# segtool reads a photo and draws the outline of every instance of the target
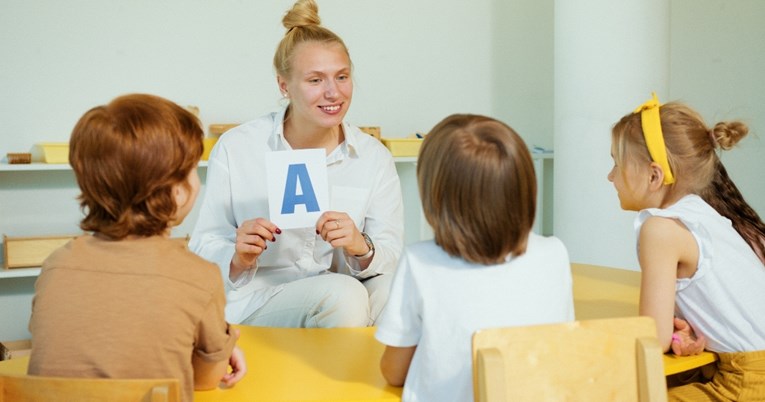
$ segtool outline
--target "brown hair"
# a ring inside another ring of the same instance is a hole
[[[515,257],[524,253],[535,216],[536,182],[533,164],[527,146],[514,130],[505,124],[492,118],[476,115],[455,114],[444,119],[431,130],[422,144],[417,166],[417,174],[424,215],[434,231],[436,243],[450,255],[460,257],[468,261],[487,265],[502,262],[511,252]]]
[[[660,106],[660,119],[670,167],[676,179],[675,183],[671,185],[669,192],[672,197],[691,193],[699,195],[719,213],[730,220],[737,231],[747,242],[760,259],[765,263],[765,225],[754,210],[748,205],[728,174],[718,157],[716,149],[729,150],[748,134],[748,127],[742,121],[718,122],[712,129],[707,128],[701,116],[695,111],[683,104],[672,102]],[[640,114],[631,113],[624,116],[612,129],[613,151],[617,164],[628,162],[647,163],[651,161],[642,132],[642,126]]]
[[[84,114],[77,123],[71,135],[69,159],[81,190],[79,201],[86,214],[80,226],[83,230],[97,232],[114,239],[121,239],[129,235],[148,236],[163,234],[176,214],[176,205],[172,190],[175,184],[185,184],[191,170],[195,169],[203,151],[203,132],[197,118],[188,111],[165,99],[153,95],[134,94],[119,97],[106,105],[95,107]]]
[[[342,39],[336,34],[320,25],[321,21],[318,14],[318,6],[314,0],[298,0],[288,12],[283,16],[282,22],[287,31],[284,37],[280,42],[275,53],[274,60],[274,66],[277,74],[286,79],[290,76],[292,62],[291,64],[292,57],[297,46],[303,43],[313,41],[327,43],[336,43],[340,45],[348,56],[350,61],[350,56],[347,48]]]

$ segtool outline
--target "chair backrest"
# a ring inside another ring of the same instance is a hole
[[[663,353],[657,340],[655,324],[651,317],[629,317],[578,321],[568,323],[480,330],[473,335],[473,364],[475,401],[480,402],[528,401],[584,401],[665,402],[668,398],[663,366]]]
[[[2,375],[0,379],[0,402],[69,402],[76,401],[143,402],[180,402],[180,385],[178,379],[114,379],[92,378],[69,378],[17,375]]]

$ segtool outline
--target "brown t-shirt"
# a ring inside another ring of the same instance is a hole
[[[193,400],[193,380],[192,353],[212,363],[229,359],[236,340],[230,335],[224,316],[225,297],[221,276],[216,266],[191,253],[181,244],[163,237],[155,237],[110,241],[86,235],[75,239],[53,253],[43,264],[42,271],[36,282],[30,326],[33,346],[28,372],[35,375],[79,377],[128,378],[177,378],[181,381],[183,401]]]

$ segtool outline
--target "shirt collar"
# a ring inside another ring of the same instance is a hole
[[[354,128],[343,120],[342,124],[344,136],[344,141],[331,153],[327,157],[327,163],[330,164],[346,158],[358,157],[359,153],[359,146],[354,132]],[[284,137],[284,117],[288,106],[284,106],[273,114],[273,129],[268,141],[268,144],[271,150],[275,151],[292,150],[292,148]]]

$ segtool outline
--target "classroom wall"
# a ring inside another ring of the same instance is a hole
[[[765,70],[765,2],[758,0],[672,0],[672,54],[670,92],[671,98],[687,102],[695,107],[705,118],[710,125],[723,120],[742,120],[750,126],[750,134],[733,150],[721,152],[720,156],[730,175],[746,199],[763,218],[765,214],[765,157],[765,80],[762,75]]]
[[[42,141],[65,141],[78,117],[87,109],[127,92],[148,92],[164,96],[181,104],[199,106],[203,124],[237,122],[253,119],[277,107],[280,99],[272,66],[273,53],[284,32],[280,19],[293,2],[288,0],[251,2],[227,0],[213,2],[197,0],[138,1],[84,0],[74,2],[3,0],[0,11],[0,123],[0,155],[13,151],[28,151],[34,143]],[[348,119],[357,125],[380,125],[384,136],[399,137],[430,129],[441,117],[454,112],[491,113],[491,71],[491,1],[456,2],[445,8],[436,0],[351,1],[321,0],[319,4],[323,23],[346,40],[354,65],[355,97]]]
[[[671,0],[670,5],[670,58],[669,93],[658,94],[662,102],[677,100],[686,102],[698,110],[705,118],[708,124],[727,119],[744,119],[750,126],[750,135],[734,150],[721,153],[721,157],[730,174],[752,207],[761,215],[765,215],[765,189],[762,178],[765,167],[763,134],[765,130],[765,82],[761,78],[765,65],[765,27],[761,22],[765,17],[765,3],[757,0]],[[634,269],[638,269],[635,245],[637,240],[631,225],[636,213],[621,211],[616,193],[605,177],[613,164],[609,156],[610,140],[609,132],[604,132],[602,137],[592,145],[593,153],[585,155],[577,154],[581,165],[576,169],[556,169],[556,181],[587,189],[574,197],[554,200],[556,212],[562,204],[577,213],[565,215],[555,212],[554,232],[568,245],[572,261]],[[653,88],[645,88],[645,95],[633,100],[634,106],[625,107],[621,114],[615,115],[611,124],[648,98]],[[557,161],[568,151],[559,144],[555,144]],[[603,61],[584,58],[583,63],[600,63]],[[581,177],[583,172],[599,172],[591,177]],[[599,105],[583,105],[583,113],[587,113],[585,108]]]

